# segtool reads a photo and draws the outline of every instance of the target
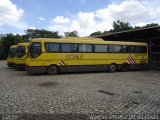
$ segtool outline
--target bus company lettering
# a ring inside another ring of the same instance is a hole
[[[66,58],[67,59],[83,59],[83,55],[69,54],[71,55],[67,55]]]

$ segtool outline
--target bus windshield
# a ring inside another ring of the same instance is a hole
[[[16,50],[17,54],[16,52],[18,58],[20,58],[24,56],[25,54],[25,46],[18,46],[17,51]]]
[[[39,56],[41,53],[41,43],[36,43],[38,42],[34,43],[31,44],[29,52],[30,52],[30,56],[31,58],[35,58]]]
[[[16,48],[11,48],[9,52],[9,57],[14,58],[16,55]]]

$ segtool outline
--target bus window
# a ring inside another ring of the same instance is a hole
[[[38,57],[41,53],[41,43],[35,42],[34,44],[34,41],[30,47],[30,57],[33,58]]]
[[[9,56],[12,58],[14,58],[16,55],[16,48],[11,48],[9,52]]]
[[[16,55],[17,53],[17,58],[20,58],[24,56],[25,54],[25,46],[18,46],[17,48]]]
[[[123,44],[122,48],[121,52],[122,50],[122,53],[127,53],[128,51],[128,46],[124,46]]]
[[[47,52],[60,52],[60,45],[57,43],[45,43],[45,47]]]
[[[77,52],[77,44],[61,44],[61,51],[64,52]]]
[[[147,47],[143,46],[135,46],[135,52],[138,53],[147,53]]]
[[[108,52],[108,45],[95,45],[95,52]]]
[[[135,47],[133,46],[128,46],[128,53],[134,53],[135,51]]]
[[[93,50],[93,46],[91,45],[84,44],[80,44],[79,47],[79,52],[92,52]]]
[[[109,52],[114,52],[112,53],[117,52],[115,53],[121,52],[121,46],[119,45],[109,45]]]
[[[147,53],[147,47],[146,46],[142,46],[142,53]]]

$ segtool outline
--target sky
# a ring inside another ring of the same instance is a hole
[[[25,34],[25,30],[29,29],[44,29],[52,31],[58,31],[60,35],[64,35],[64,32],[70,32],[76,30],[80,36],[88,36],[92,33],[98,31],[102,31],[100,32],[106,31],[112,29],[112,25],[114,21],[120,20],[125,22],[129,22],[133,26],[143,26],[150,23],[160,23],[160,0],[0,0],[0,34],[10,33],[17,34],[15,33],[21,34]]]

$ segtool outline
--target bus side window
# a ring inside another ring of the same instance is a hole
[[[135,48],[135,52],[138,53],[147,53],[147,48],[144,46],[136,46]]]
[[[128,51],[128,46],[124,45],[122,47],[122,53],[127,53]]]
[[[79,44],[79,52],[92,52],[93,50],[93,45],[81,44]]]
[[[45,43],[45,47],[47,52],[60,52],[60,45],[57,43]]]
[[[95,52],[108,52],[108,45],[95,45]]]
[[[133,46],[128,46],[128,53],[134,53],[135,51],[135,47]]]
[[[122,52],[121,51],[121,46],[119,45],[109,45],[109,52],[113,53],[111,52],[116,53]]]
[[[142,49],[141,48],[143,47],[139,46],[135,46],[135,53],[142,53]]]
[[[142,53],[147,53],[147,47],[146,46],[142,46]]]
[[[61,44],[61,51],[64,52],[77,52],[77,44]]]

